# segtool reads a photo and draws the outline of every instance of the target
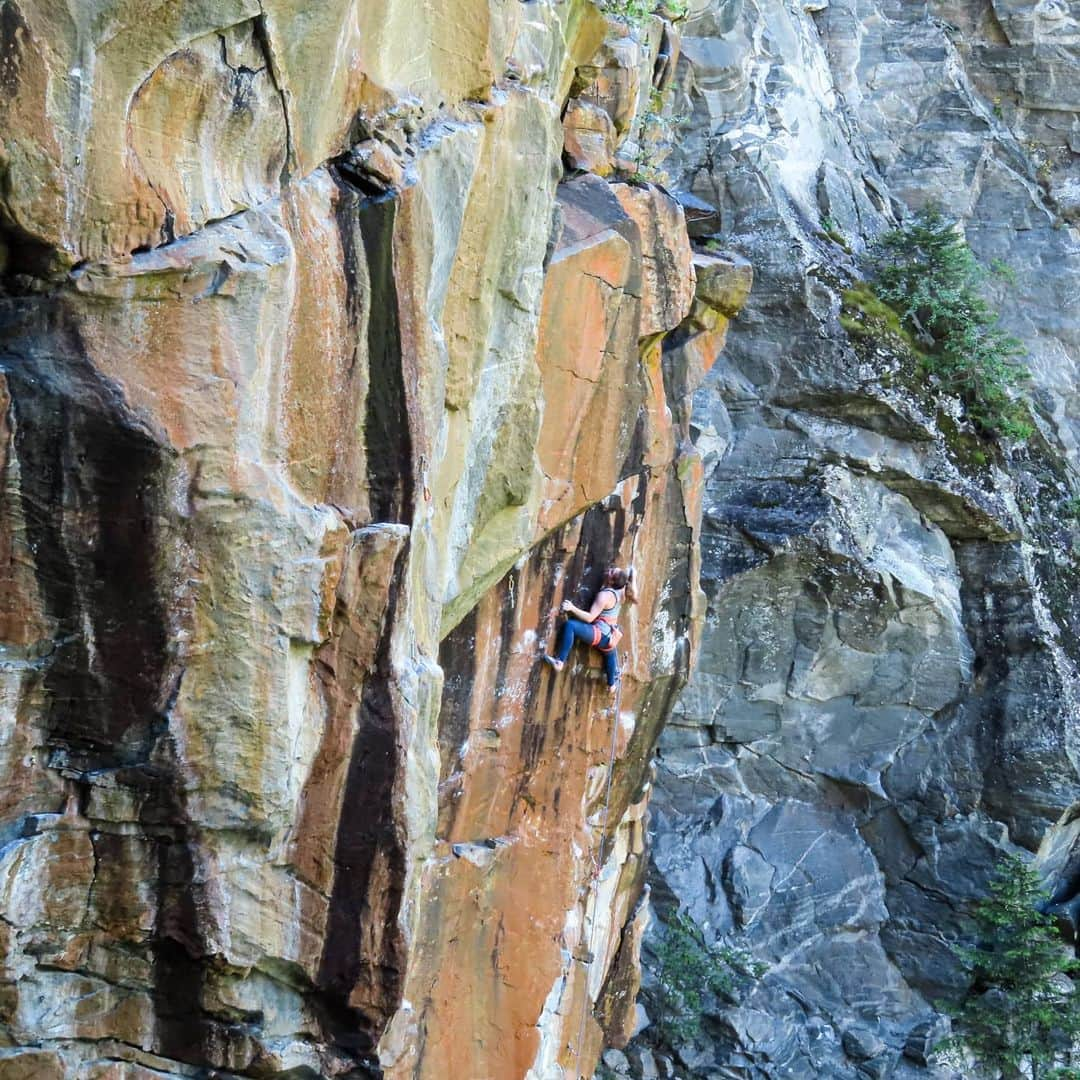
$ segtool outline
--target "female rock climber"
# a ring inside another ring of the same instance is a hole
[[[631,581],[632,573],[613,566],[605,572],[602,588],[597,592],[589,612],[577,607],[569,600],[562,601],[561,610],[571,616],[563,626],[557,656],[544,654],[543,659],[557,671],[561,671],[577,638],[601,651],[609,689],[613,694],[617,689],[620,677],[616,647],[623,634],[615,621],[624,598],[630,603],[637,602]]]

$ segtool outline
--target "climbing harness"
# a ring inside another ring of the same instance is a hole
[[[599,617],[594,623],[594,639],[592,644],[599,652],[608,653],[614,650],[622,639],[623,633],[617,625],[609,623]],[[606,642],[604,632],[596,624],[601,623],[607,627]]]
[[[598,919],[596,909],[598,898],[596,887],[604,864],[609,824],[613,772],[621,707],[622,676],[617,682],[612,722],[612,731],[607,765],[602,830],[599,846],[594,855],[594,864],[585,899],[584,912],[587,920],[590,897],[594,904],[593,918],[589,928],[588,947],[585,957],[574,956],[587,967],[595,957],[595,938]],[[586,972],[583,990],[580,1022],[576,1047],[570,1047],[575,1053],[575,1080],[589,1080],[581,1074],[581,1058],[589,1004],[589,980]]]
[[[592,647],[606,654],[616,648],[623,635],[619,626],[613,621],[621,605],[621,601],[616,590],[612,589],[606,589],[616,597],[616,602],[599,614],[593,622],[593,634]]]

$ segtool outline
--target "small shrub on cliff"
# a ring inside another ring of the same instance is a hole
[[[702,930],[688,914],[679,911],[671,921],[664,924],[662,940],[655,950],[658,1012],[657,1023],[659,1035],[668,1044],[692,1039],[700,1033],[701,1015],[705,997],[708,993],[731,997],[749,980],[759,978],[765,969],[739,950],[727,946],[706,944]]]
[[[598,0],[599,7],[606,13],[622,20],[635,29],[643,27],[654,12],[674,22],[685,19],[689,13],[687,0]]]
[[[839,224],[830,216],[826,216],[821,219],[821,229],[818,234],[820,238],[830,240],[835,243],[848,253],[852,254],[852,247]]]
[[[625,22],[633,28],[640,28],[646,23],[657,5],[655,0],[601,0],[600,7],[604,12]]]
[[[640,115],[637,125],[637,150],[635,158],[636,171],[635,178],[647,182],[665,184],[670,179],[660,166],[670,149],[681,117],[665,116],[663,96],[659,90],[653,88],[647,109]]]
[[[1060,507],[1060,512],[1062,516],[1076,523],[1080,523],[1080,495],[1073,495],[1064,500]]]
[[[688,0],[664,0],[660,8],[661,13],[673,21],[677,21],[686,19],[689,13],[689,5]]]
[[[1053,917],[1040,912],[1048,900],[1037,873],[1017,855],[1005,857],[992,879],[989,896],[974,906],[973,914],[977,939],[972,947],[954,946],[953,950],[974,980],[966,998],[952,1011],[957,1034],[946,1050],[966,1047],[983,1066],[1015,1077],[1026,1066],[1033,1080],[1064,1080],[1076,1071],[1052,1068],[1080,1039],[1080,995],[1071,982],[1080,969],[1062,941]]]
[[[900,328],[915,339],[920,365],[935,376],[943,388],[960,396],[970,417],[986,434],[1024,440],[1033,432],[1026,403],[1014,393],[1017,386],[1028,377],[1020,342],[1000,329],[999,316],[983,297],[981,289],[991,277],[1011,279],[1010,270],[998,262],[986,268],[978,261],[955,225],[931,206],[880,239],[873,261],[873,294],[897,314]]]

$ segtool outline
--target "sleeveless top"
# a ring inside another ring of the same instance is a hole
[[[600,591],[611,593],[614,598],[614,604],[604,609],[595,621],[606,623],[609,627],[615,625],[622,602],[622,598],[621,594],[623,590],[606,587]]]

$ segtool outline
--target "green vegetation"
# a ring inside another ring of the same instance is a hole
[[[689,1040],[699,1035],[704,995],[709,993],[735,998],[742,986],[764,974],[765,968],[740,951],[724,945],[706,945],[701,929],[687,913],[679,911],[671,921],[664,924],[662,941],[655,951],[659,1011],[656,1018],[659,1034],[666,1043]]]
[[[1017,1077],[1026,1065],[1032,1080],[1066,1080],[1079,1075],[1075,1069],[1052,1068],[1080,1039],[1080,990],[1074,990],[1069,978],[1080,972],[1080,964],[1072,957],[1062,941],[1053,918],[1039,911],[1049,900],[1038,875],[1021,857],[1012,854],[1003,860],[991,880],[989,896],[975,906],[973,913],[977,937],[973,947],[954,946],[954,952],[974,979],[967,997],[952,1011],[956,1033],[945,1049],[953,1053],[965,1046],[983,1067]]]
[[[895,309],[878,297],[872,286],[864,282],[859,282],[843,293],[843,307],[840,318],[841,324],[850,335],[891,339],[923,361],[924,355],[915,338],[901,323],[901,317]]]
[[[636,171],[632,180],[664,184],[668,183],[669,177],[659,164],[669,151],[683,116],[665,115],[662,91],[654,87],[650,93],[649,104],[638,120],[637,137]]]
[[[1080,495],[1073,495],[1066,499],[1061,504],[1060,509],[1061,515],[1074,521],[1080,522]]]
[[[868,335],[878,327],[906,342],[922,370],[934,376],[941,389],[959,396],[977,427],[988,436],[1024,440],[1033,433],[1028,406],[1014,391],[1028,376],[1020,342],[999,328],[999,316],[982,296],[982,288],[991,277],[1011,281],[1011,272],[1000,262],[985,268],[976,258],[955,225],[932,206],[880,239],[873,257],[874,278],[869,285],[859,285],[845,294],[846,317],[841,322],[850,333]]]
[[[640,28],[648,21],[657,5],[655,0],[602,0],[600,7],[606,13],[625,22],[633,28]]]
[[[599,5],[604,12],[622,20],[634,28],[642,28],[654,12],[658,12],[674,22],[686,18],[688,11],[688,0],[599,0]]]
[[[664,14],[672,21],[678,21],[686,18],[689,11],[689,7],[688,0],[664,0],[661,9]]]
[[[649,95],[649,106],[638,120],[637,133],[637,156],[634,160],[638,170],[635,175],[661,185],[667,177],[657,165],[658,151],[672,133],[672,124],[663,114],[663,97],[659,90],[653,90]]]
[[[837,244],[850,254],[852,249],[849,241],[838,224],[829,216],[825,216],[821,222],[821,231],[819,234],[822,238],[826,238]]]

